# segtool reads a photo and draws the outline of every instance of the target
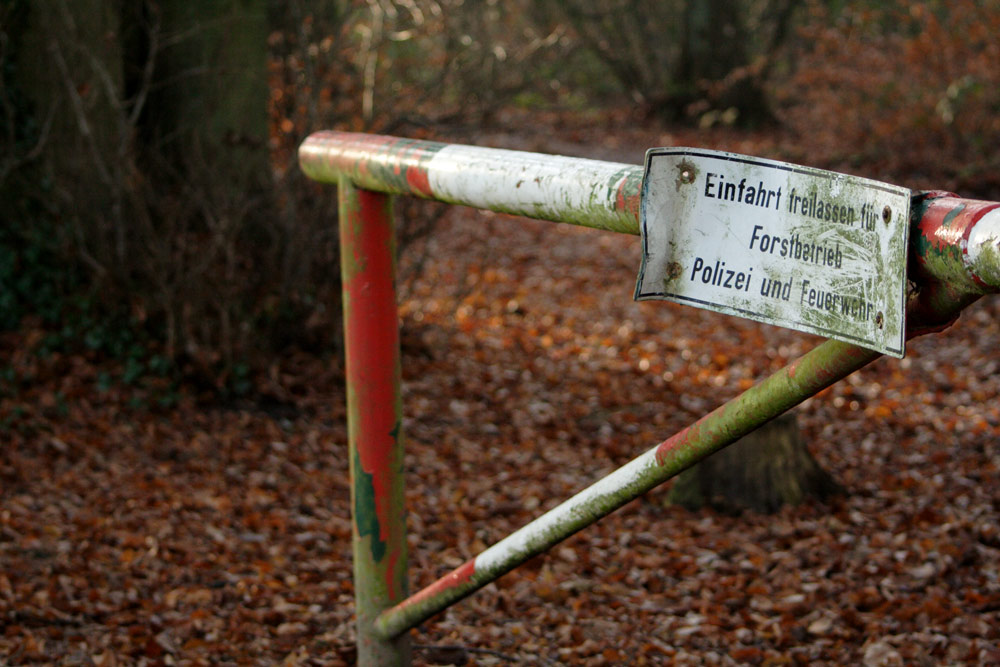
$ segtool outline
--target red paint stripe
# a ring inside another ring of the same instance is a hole
[[[945,224],[946,218],[955,211],[976,202],[959,198],[955,196],[945,196],[932,200],[920,221],[919,226],[920,231],[932,248],[940,250],[959,246],[959,242],[965,235],[967,223],[967,210],[962,210]]]
[[[692,428],[697,424],[687,427],[672,436],[657,447],[655,457],[658,465],[663,466],[675,459],[683,448],[690,446],[690,437]]]
[[[430,150],[425,143],[411,143],[403,149],[401,156],[405,170],[407,184],[417,193],[432,199],[434,195],[429,182],[429,173],[427,166],[430,160],[436,153],[438,149]]]
[[[919,231],[934,250],[943,251],[953,248],[961,248],[964,257],[968,255],[968,240],[975,225],[984,215],[1000,207],[999,203],[984,201],[963,199],[953,195],[945,195],[931,201],[919,224]],[[969,273],[974,283],[983,288],[991,287],[978,276],[970,271]],[[945,224],[945,220],[957,210],[958,212]]]
[[[631,195],[627,194],[627,190],[629,183],[629,179],[625,177],[619,185],[616,195],[616,206],[617,210],[625,212],[633,216],[638,220],[640,213],[640,205],[641,197],[638,192],[632,193]]]
[[[396,608],[400,610],[423,602],[436,597],[446,591],[468,584],[472,579],[475,573],[475,559],[467,561],[451,572],[398,604]]]
[[[348,323],[347,337],[349,366],[348,371],[348,384],[356,393],[360,410],[358,427],[359,457],[362,469],[372,475],[376,516],[379,522],[381,539],[387,540],[391,513],[391,488],[393,457],[398,426],[396,411],[396,388],[392,370],[398,363],[399,338],[393,272],[391,221],[386,216],[386,195],[365,190],[358,190],[358,221],[343,221],[355,235],[355,262],[359,269],[346,285],[351,313]]]
[[[429,171],[422,165],[408,167],[406,174],[406,178],[407,182],[413,190],[427,197],[433,197],[434,194],[429,183]]]

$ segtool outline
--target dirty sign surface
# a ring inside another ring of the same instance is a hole
[[[642,262],[635,292],[636,300],[665,299],[845,341],[898,357],[904,356],[906,261],[910,191],[904,188],[853,176],[737,154],[689,148],[664,148],[647,151],[641,197]]]

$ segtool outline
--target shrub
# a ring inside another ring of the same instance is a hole
[[[779,91],[786,121],[803,139],[804,144],[832,156],[831,162],[854,167],[864,163],[869,174],[873,168],[887,177],[906,180],[914,187],[945,187],[994,198],[998,197],[1000,156],[995,152],[1000,136],[1000,3],[971,0],[933,0],[925,2],[854,3],[838,11],[814,3],[810,19],[800,32],[804,52],[786,89]]]

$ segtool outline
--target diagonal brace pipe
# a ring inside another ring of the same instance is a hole
[[[382,613],[375,621],[375,630],[386,638],[395,636],[416,625],[636,498],[718,450],[728,445],[837,381],[880,357],[880,353],[837,341],[827,341],[797,360],[694,423],[497,543],[422,590]]]
[[[828,340],[767,378],[510,535],[415,594],[379,615],[373,629],[385,638],[391,638],[411,628],[638,497],[878,358],[882,353],[838,341]],[[954,321],[960,311],[983,295],[980,290],[956,291],[943,288],[941,283],[932,280],[910,298],[908,334],[911,338],[943,328]]]

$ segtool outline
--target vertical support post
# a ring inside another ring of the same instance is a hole
[[[395,286],[396,252],[391,196],[358,188],[348,178],[340,178],[339,219],[344,318],[353,537],[352,541],[357,629],[358,665],[367,666],[410,665],[410,648],[407,633],[385,640],[374,633],[374,622],[380,612],[406,598],[408,593],[401,418],[401,371],[398,316]]]

